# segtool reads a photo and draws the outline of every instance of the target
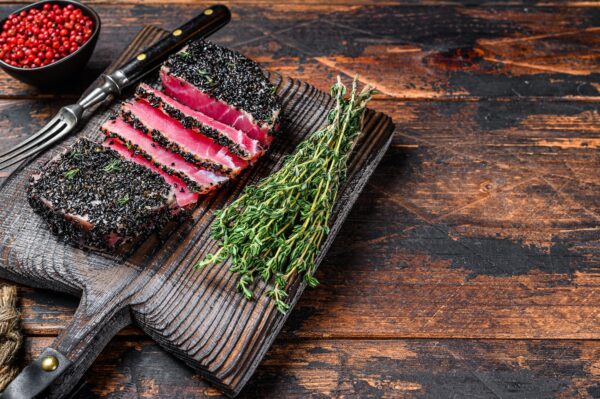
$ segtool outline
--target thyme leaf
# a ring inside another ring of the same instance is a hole
[[[186,61],[190,60],[191,58],[191,54],[188,52],[180,52],[178,56],[181,60]]]
[[[196,71],[207,83],[210,87],[212,87],[216,85],[216,83],[213,78],[208,71],[207,71],[203,69],[197,69]]]
[[[64,177],[70,180],[71,180],[80,172],[80,168],[74,168],[64,173]]]
[[[373,90],[367,87],[359,93],[357,89],[357,79],[354,80],[349,98],[345,98],[346,88],[338,77],[337,83],[332,86],[331,93],[335,100],[335,105],[328,115],[328,124],[299,145],[293,154],[286,159],[280,170],[256,184],[246,187],[238,199],[226,208],[218,211],[212,227],[212,237],[220,242],[220,248],[195,264],[195,268],[200,268],[222,263],[231,258],[231,272],[239,274],[237,288],[248,300],[253,297],[252,287],[258,279],[270,284],[266,294],[274,303],[279,312],[284,313],[289,309],[287,290],[296,275],[312,288],[319,283],[314,276],[316,259],[322,243],[328,234],[330,218],[338,192],[347,174],[347,162],[360,131],[362,118],[367,103],[371,98]]]
[[[120,205],[126,205],[129,201],[129,194],[125,194],[124,196],[117,199],[117,203]]]
[[[77,151],[74,151],[69,154],[69,158],[75,160],[81,160],[83,159],[83,155],[81,152]]]
[[[114,159],[106,165],[103,169],[104,172],[109,173],[113,172],[118,171],[120,170],[121,162],[120,160],[116,159]]]

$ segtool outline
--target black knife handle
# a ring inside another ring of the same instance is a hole
[[[205,9],[202,13],[178,28],[174,30],[168,35],[148,48],[141,52],[109,76],[117,83],[120,89],[136,81],[155,68],[171,54],[181,48],[189,41],[209,36],[229,22],[231,18],[230,10],[225,5],[214,5]]]

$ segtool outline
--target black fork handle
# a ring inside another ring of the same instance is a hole
[[[202,13],[178,28],[174,30],[168,35],[148,48],[141,52],[116,71],[109,75],[121,89],[135,82],[145,75],[153,70],[171,54],[180,49],[189,41],[209,36],[229,22],[231,18],[230,10],[225,5],[214,5],[205,9]]]
[[[185,46],[189,41],[209,36],[229,22],[231,18],[231,14],[228,8],[222,5],[214,5],[207,8],[199,15],[173,31],[169,34],[131,59],[118,69],[109,75],[103,75],[103,83],[91,91],[76,104],[66,107],[78,123],[82,120],[84,111],[102,102],[110,96],[119,96],[124,88],[134,83],[157,67],[170,55]]]

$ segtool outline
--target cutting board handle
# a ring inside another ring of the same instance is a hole
[[[131,317],[128,305],[115,301],[113,297],[106,298],[105,303],[99,302],[100,298],[91,299],[84,293],[78,308],[71,322],[56,339],[50,347],[45,349],[39,357],[26,367],[7,387],[1,395],[1,399],[30,399],[45,391],[48,398],[60,398],[66,396],[76,385],[85,372],[110,340],[121,330],[126,326],[131,324]]]

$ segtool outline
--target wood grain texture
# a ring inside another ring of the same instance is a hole
[[[545,399],[550,398],[596,398],[600,384],[599,362],[600,343],[591,341],[483,340],[347,340],[328,339],[316,340],[292,340],[278,339],[257,370],[255,377],[242,391],[238,398],[259,398],[274,397],[289,398],[326,397],[367,398],[382,397],[405,398],[421,397],[444,398],[452,397]],[[73,399],[98,398],[223,398],[222,394],[181,362],[169,355],[149,339],[127,340],[118,338],[112,341],[76,389]],[[52,341],[48,338],[31,338],[26,343],[27,358],[33,357]]]
[[[273,347],[241,396],[321,397],[331,395],[354,397],[429,397],[451,391],[458,397],[533,397],[600,398],[596,342],[600,337],[598,199],[598,148],[597,63],[598,2],[469,2],[468,8],[457,2],[377,2],[377,6],[364,1],[308,2],[290,1],[274,9],[269,1],[228,2],[234,9],[234,21],[215,39],[250,54],[274,70],[326,88],[338,72],[366,71],[370,80],[400,96],[382,95],[371,107],[391,115],[397,127],[393,143],[354,207],[317,274],[322,286],[304,293]],[[127,327],[94,364],[78,397],[157,398],[217,396],[218,391],[142,336],[143,330]],[[107,24],[84,82],[69,89],[70,100],[105,66],[146,21],[173,28],[195,12],[189,1],[169,2],[103,0],[98,8]],[[45,116],[68,100],[63,93],[42,93],[0,76],[3,99],[0,111],[0,150],[33,132],[26,129],[32,118],[37,128]],[[75,297],[22,287],[19,292],[24,318],[24,331],[43,348],[70,322],[78,301]],[[388,345],[391,351],[418,341],[424,349],[411,361],[387,361],[389,351],[367,364],[352,359],[373,359],[372,347],[358,342]],[[345,349],[333,351],[340,357],[323,362],[318,352],[333,341]],[[356,15],[367,10],[378,24],[356,23]],[[473,50],[482,45],[494,60],[481,60]],[[308,53],[315,37],[319,38],[318,58]]]
[[[204,197],[188,223],[181,224],[174,230],[148,240],[132,256],[102,254],[76,249],[50,233],[42,219],[35,215],[26,202],[25,188],[31,173],[79,137],[102,139],[98,129],[118,107],[118,103],[112,104],[90,120],[82,132],[28,165],[22,167],[5,181],[0,193],[4,205],[0,219],[0,251],[3,255],[0,275],[30,285],[82,295],[82,299],[76,314],[69,325],[53,343],[53,347],[74,363],[51,388],[51,396],[58,397],[67,394],[110,339],[133,320],[166,349],[197,369],[227,393],[236,395],[252,374],[279,331],[286,317],[277,312],[271,301],[260,296],[253,302],[247,301],[235,289],[235,277],[228,270],[230,265],[223,265],[198,272],[191,266],[217,245],[210,237],[209,227],[213,220],[213,213],[235,199],[245,186],[270,174],[281,165],[283,156],[323,124],[333,101],[329,96],[300,81],[273,75],[272,79],[282,102],[282,136],[271,148],[269,154],[236,182],[211,195]],[[363,132],[350,159],[348,180],[340,193],[331,218],[331,232],[324,243],[318,262],[322,259],[351,207],[391,141],[393,126],[388,116],[370,111],[363,120]],[[127,58],[164,32],[155,28],[144,29],[122,58]],[[305,285],[295,280],[290,293],[292,307],[299,298]],[[261,283],[255,290],[263,293],[267,287]]]
[[[373,4],[341,4],[322,2],[318,4],[245,2],[231,4],[234,22],[213,37],[218,43],[235,48],[243,48],[245,53],[282,75],[309,81],[320,90],[328,89],[333,78],[340,72],[347,80],[359,73],[363,81],[377,87],[385,98],[416,99],[466,99],[489,98],[556,97],[574,99],[597,100],[600,81],[598,34],[600,27],[600,7],[540,7],[494,4],[483,7],[470,7],[451,4],[432,6],[381,3]],[[103,25],[97,49],[86,71],[60,96],[75,96],[93,80],[136,33],[141,23],[173,28],[196,13],[206,4],[154,3],[117,6],[103,2],[95,7],[102,17]],[[6,75],[0,72],[0,96],[35,97],[48,94],[14,82]],[[8,14],[16,5],[0,5],[0,15]]]
[[[317,276],[323,284],[303,296],[283,332],[291,337],[384,338],[400,337],[594,339],[600,335],[600,293],[598,222],[600,180],[593,172],[600,167],[597,144],[600,136],[596,106],[585,102],[551,101],[436,103],[379,101],[372,105],[392,117],[398,127],[393,142],[346,222]],[[70,319],[75,302],[54,298],[50,294],[26,291],[23,295],[25,326],[31,334],[56,334]]]

